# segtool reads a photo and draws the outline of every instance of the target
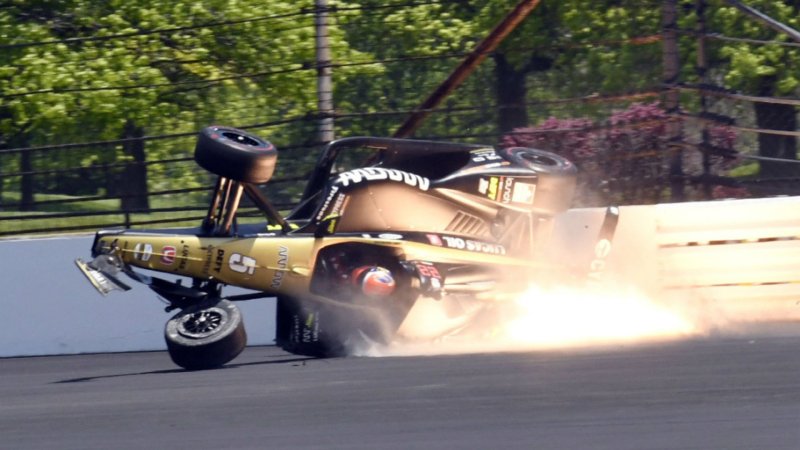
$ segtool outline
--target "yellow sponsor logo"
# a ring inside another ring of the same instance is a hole
[[[498,188],[499,182],[499,178],[497,177],[491,177],[489,180],[489,186],[487,195],[489,199],[496,200],[497,198]]]

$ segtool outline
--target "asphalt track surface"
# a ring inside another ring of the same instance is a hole
[[[0,449],[318,448],[377,449],[437,448],[629,449],[800,449],[800,337],[769,336],[707,339],[602,349],[422,357],[308,359],[287,354],[273,347],[250,347],[227,368],[192,373],[176,369],[163,352],[0,359]]]

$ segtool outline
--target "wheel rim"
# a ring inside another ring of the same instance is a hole
[[[227,131],[221,133],[224,137],[235,142],[245,145],[253,147],[260,147],[264,145],[255,139],[251,137],[240,134],[233,132]]]
[[[178,332],[184,336],[197,339],[206,337],[218,332],[223,325],[227,320],[227,314],[222,308],[209,308],[185,316],[179,321],[178,328]]]
[[[533,153],[523,152],[518,153],[520,158],[524,161],[535,164],[546,166],[554,166],[558,165],[557,161],[549,156]]]

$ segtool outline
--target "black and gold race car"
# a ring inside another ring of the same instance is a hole
[[[458,304],[463,311],[474,311],[516,295],[526,287],[530,274],[546,274],[551,268],[536,254],[549,235],[553,217],[569,208],[575,186],[576,168],[561,156],[540,150],[388,138],[358,137],[335,140],[324,148],[298,205],[284,218],[257,186],[270,181],[278,154],[270,143],[245,131],[213,125],[200,132],[194,154],[197,164],[218,176],[207,215],[197,229],[160,231],[104,230],[96,233],[90,262],[75,262],[100,293],[129,288],[119,277],[120,272],[147,285],[169,303],[167,310],[179,310],[166,324],[165,335],[169,352],[175,364],[191,370],[218,367],[238,356],[247,342],[241,314],[233,302],[264,297],[277,297],[277,344],[292,353],[319,356],[346,355],[366,346],[390,343],[419,299]],[[265,214],[266,224],[237,225],[236,215],[245,194]],[[221,289],[227,285],[249,289],[252,293],[225,296]],[[188,278],[185,283],[150,276],[150,270]],[[613,220],[607,220],[606,235],[613,231]]]

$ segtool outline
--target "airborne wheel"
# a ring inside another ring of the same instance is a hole
[[[557,175],[566,176],[564,175],[574,176],[576,169],[574,165],[567,159],[557,154],[538,149],[519,147],[510,147],[497,150],[500,155],[509,161],[534,171],[540,174]]]
[[[499,155],[514,165],[527,169],[536,174],[536,194],[534,198],[533,211],[542,216],[552,216],[562,212],[569,208],[575,187],[577,171],[576,166],[567,159],[557,154],[538,149],[519,147],[510,147],[497,150]]]
[[[266,183],[271,177],[274,171],[277,157],[277,151],[271,143],[245,131],[230,127],[210,126],[202,130],[198,137],[195,149],[195,160],[202,167],[212,173],[237,181],[258,184]]]
[[[206,302],[186,308],[171,318],[167,323],[165,329],[165,338],[170,356],[176,364],[189,370],[197,370],[213,368],[221,366],[238,356],[245,347],[247,339],[241,313],[235,305],[227,300],[219,300],[215,302]]]

